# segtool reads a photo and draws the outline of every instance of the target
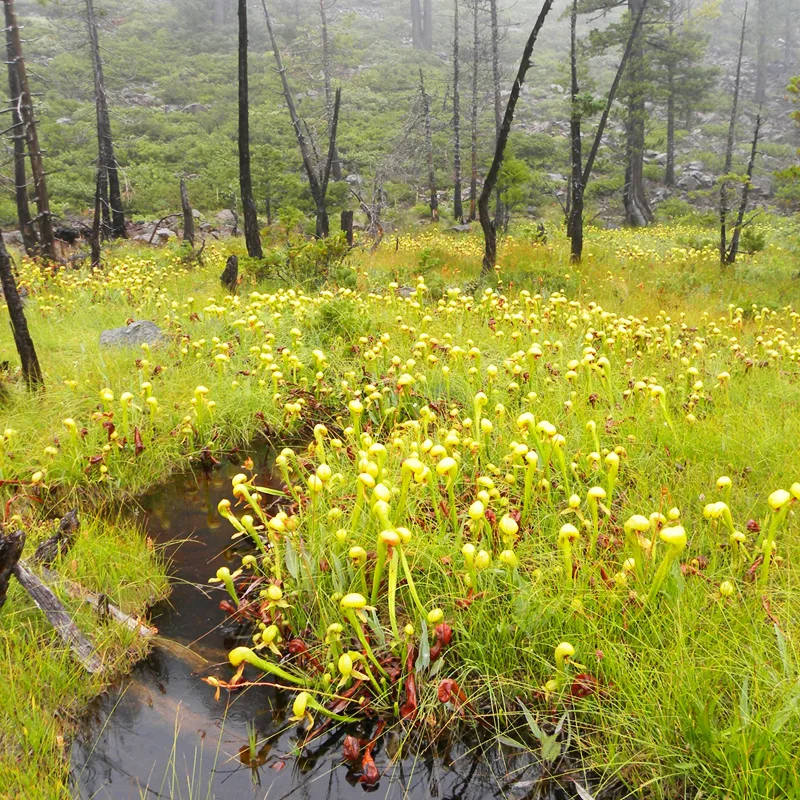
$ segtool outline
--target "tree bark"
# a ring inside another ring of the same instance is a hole
[[[56,259],[54,234],[45,174],[25,64],[22,52],[21,40],[14,7],[14,0],[3,0],[4,6],[6,26],[10,33],[12,58],[15,64],[19,82],[19,98],[18,109],[22,122],[27,146],[37,203],[37,218],[40,234],[41,252],[44,257],[51,260]]]
[[[463,222],[461,167],[461,136],[460,113],[460,76],[459,53],[459,0],[454,0],[454,33],[453,56],[453,122],[454,144],[454,195],[453,214],[456,221]]]
[[[431,112],[430,99],[425,90],[423,73],[421,67],[419,71],[420,83],[420,94],[423,113],[424,133],[428,172],[429,202],[432,220],[436,222],[439,218],[438,205],[438,195],[436,183],[435,167],[432,137]]]
[[[24,313],[24,309],[11,268],[11,261],[0,233],[0,282],[9,314],[12,332],[18,354],[20,358],[23,376],[30,390],[44,386],[43,375]]]
[[[262,0],[262,5],[278,72],[281,79],[283,93],[292,123],[309,183],[311,193],[315,203],[316,213],[316,225],[317,235],[327,235],[328,222],[325,204],[327,187],[326,179],[324,193],[321,180],[313,161],[309,146],[303,131],[303,123],[297,112],[292,92],[283,63],[269,12],[266,4],[266,0]],[[336,129],[332,124],[330,143],[335,145]],[[338,124],[338,101],[335,101],[335,120]],[[331,170],[329,165],[326,169]]]
[[[612,84],[585,164],[580,179],[576,182],[574,174],[569,186],[570,191],[568,221],[568,231],[571,241],[571,259],[578,262],[582,257],[583,235],[583,216],[585,191],[592,174],[593,166],[596,159],[612,107],[635,42],[638,37],[648,0],[644,0],[632,25],[625,48]],[[573,84],[573,98],[577,92],[577,78]]]
[[[499,43],[499,30],[497,0],[490,0],[491,49],[495,131],[496,135],[495,144],[499,138],[503,119],[503,114],[501,101]],[[497,188],[495,202],[495,227],[502,218],[503,212],[499,186]]]
[[[0,533],[0,612],[6,601],[9,582],[16,566],[23,552],[26,536],[23,531],[18,531],[8,534]]]
[[[422,21],[422,13],[420,0],[411,0],[410,6],[411,10],[412,44],[415,49],[422,49],[423,43],[423,39],[422,32],[423,28]]]
[[[760,111],[756,118],[754,134],[751,146],[751,150],[746,173],[746,181],[742,189],[742,193],[736,222],[731,239],[730,247],[727,254],[726,263],[730,264],[734,264],[738,253],[740,236],[744,223],[744,218],[747,211],[749,192],[753,175],[762,120]]]
[[[25,139],[24,126],[19,110],[20,99],[21,95],[17,67],[14,57],[13,42],[11,35],[11,28],[6,28],[6,34],[7,56],[10,104],[12,111],[12,128],[11,137],[13,141],[15,195],[19,225],[25,251],[28,256],[33,257],[37,254],[38,242],[35,229],[31,220],[27,189],[27,178],[25,162]]]
[[[552,6],[553,0],[545,0],[536,22],[526,43],[516,78],[512,87],[497,141],[493,160],[483,185],[478,204],[479,216],[485,240],[485,249],[482,270],[484,276],[495,268],[497,251],[496,238],[496,230],[489,213],[489,200],[495,189],[500,169],[503,162],[505,150],[513,121],[514,112],[527,72],[531,65],[531,55],[540,31]]]
[[[183,240],[188,243],[193,249],[195,241],[195,232],[194,219],[186,185],[185,178],[181,176],[180,183],[180,192],[183,220]]]
[[[319,0],[322,31],[323,57],[323,73],[329,141],[331,137],[334,107],[334,94],[332,90],[331,69],[331,58],[327,14],[325,6],[325,0]],[[338,152],[338,147],[334,147],[334,156],[332,166],[332,175],[334,180],[338,181],[342,179],[341,165]]]
[[[90,245],[91,252],[90,256],[91,262],[91,267],[94,269],[100,268],[102,255],[101,248],[102,194],[104,177],[104,173],[98,164],[96,179],[96,185],[94,199],[94,207],[93,220]]]
[[[53,591],[36,576],[21,562],[15,566],[14,575],[27,592],[32,601],[44,614],[64,643],[68,645],[77,659],[87,672],[94,674],[103,671],[103,665],[92,644],[80,631]]]
[[[582,157],[581,112],[579,105],[579,90],[577,60],[577,0],[573,0],[570,18],[570,66],[571,82],[570,151],[571,171],[570,200],[568,222],[568,233],[571,243],[571,261],[578,262],[582,259],[583,237],[583,184],[582,180],[583,170]]]
[[[473,7],[473,49],[472,72],[471,122],[471,165],[470,188],[470,203],[469,220],[474,221],[477,216],[477,161],[478,139],[478,82],[479,60],[479,9],[478,0],[474,0]]]
[[[238,285],[238,279],[239,275],[238,266],[238,256],[232,255],[227,258],[225,267],[220,277],[221,284],[232,294],[236,292]]]
[[[643,42],[641,36],[637,36],[632,49],[628,71],[629,88],[626,127],[626,168],[623,195],[626,223],[635,227],[645,226],[653,221],[653,215],[647,200],[644,185],[644,153],[646,113],[645,108],[645,87],[642,75],[644,64]],[[643,4],[643,0],[627,0],[631,19],[636,17]]]
[[[728,204],[728,183],[727,176],[731,173],[735,133],[741,78],[741,73],[746,27],[746,23],[748,7],[746,3],[743,16],[732,103],[727,137],[723,175],[720,185],[720,203],[719,208],[720,230],[720,243],[719,248],[720,264],[724,265],[727,260],[727,226]]]
[[[93,0],[85,0],[87,28],[88,29],[94,81],[99,160],[100,168],[107,174],[108,204],[107,215],[110,219],[110,228],[109,233],[112,238],[126,238],[125,218],[122,203],[118,169],[118,165],[115,156],[108,104],[103,72],[103,67],[99,43],[99,35]]]
[[[340,225],[341,229],[345,236],[348,246],[352,247],[354,243],[354,235],[353,231],[354,217],[354,212],[351,210],[344,210],[341,212]]]
[[[422,48],[430,53],[433,48],[433,27],[432,0],[423,0],[422,31]]]
[[[674,54],[669,52],[667,63],[667,131],[666,153],[665,185],[672,188],[675,183],[675,69]],[[676,0],[670,0],[668,11],[668,32],[670,47],[674,44],[675,21],[676,11]]]
[[[238,133],[239,173],[240,192],[243,209],[245,237],[248,255],[253,258],[263,258],[256,207],[253,195],[251,169],[249,122],[248,50],[247,0],[238,0],[239,39],[238,44],[238,104],[239,108]]]

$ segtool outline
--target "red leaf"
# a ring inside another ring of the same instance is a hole
[[[367,786],[374,786],[380,779],[381,775],[371,755],[367,753],[364,756],[362,760],[362,774],[358,781]]]
[[[348,734],[345,737],[343,747],[343,757],[346,761],[353,762],[358,760],[360,753],[360,744],[358,739],[354,736]]]
[[[134,451],[136,456],[140,455],[143,450],[145,449],[143,443],[140,431],[138,427],[134,427]]]

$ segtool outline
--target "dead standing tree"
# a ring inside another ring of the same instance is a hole
[[[193,248],[194,246],[195,235],[194,218],[192,209],[189,200],[185,178],[181,175],[180,182],[180,194],[183,218],[183,241],[187,243]]]
[[[314,141],[306,136],[308,129],[298,113],[274,31],[272,21],[265,0],[261,1],[278,72],[280,77],[285,100],[300,151],[303,164],[309,183],[310,190],[315,204],[316,234],[318,238],[326,238],[329,233],[329,222],[327,210],[327,193],[333,162],[337,156],[336,140],[338,129],[339,112],[341,99],[341,90],[337,89],[334,96],[333,113],[330,124],[328,153],[324,162],[317,154],[318,150]]]
[[[11,261],[0,233],[0,282],[9,314],[12,332],[18,354],[20,358],[23,376],[29,388],[34,389],[43,387],[44,383],[42,372],[25,316],[22,300],[19,294],[11,266]]]
[[[580,105],[578,80],[576,31],[577,19],[577,0],[573,0],[571,16],[571,50],[570,54],[572,103],[571,112],[571,163],[570,202],[567,218],[567,230],[571,243],[571,261],[578,262],[582,259],[583,239],[583,217],[585,190],[590,179],[596,158],[619,86],[635,42],[638,38],[648,1],[642,2],[629,34],[624,52],[608,94],[603,112],[585,165],[582,165],[582,139],[581,129],[582,117]]]
[[[431,109],[430,98],[425,89],[423,73],[421,67],[419,71],[420,83],[420,102],[421,102],[428,173],[429,202],[432,220],[436,222],[439,218],[438,205],[438,194],[436,180],[434,156],[432,138]]]
[[[758,153],[758,145],[762,121],[760,111],[756,118],[753,140],[752,141],[750,155],[743,185],[737,217],[726,258],[726,264],[734,264],[738,253],[741,232],[745,224],[744,219],[747,209],[749,193],[751,187],[756,157]]]
[[[9,95],[12,118],[11,136],[13,145],[15,196],[19,226],[26,254],[32,257],[37,254],[39,242],[31,219],[27,188],[27,180],[24,125],[19,110],[19,104],[21,95],[17,65],[14,56],[12,33],[8,20],[8,7],[6,7],[6,37]]]
[[[745,3],[741,32],[730,117],[726,145],[723,173],[720,183],[720,201],[719,205],[720,235],[719,253],[721,266],[728,263],[727,227],[728,207],[728,186],[732,165],[736,123],[741,82],[741,74],[748,7]]]
[[[496,228],[489,214],[489,201],[496,186],[512,124],[515,110],[525,78],[530,67],[532,52],[540,31],[553,4],[553,0],[545,0],[538,17],[525,46],[518,71],[512,87],[497,141],[492,163],[483,185],[478,204],[479,217],[484,236],[485,248],[482,269],[483,276],[495,268],[497,251]]]
[[[459,0],[454,0],[454,28],[453,51],[453,135],[454,157],[454,197],[453,216],[458,223],[463,222],[462,192],[461,161],[461,132],[460,109],[460,75],[459,52]]]
[[[248,255],[253,258],[263,258],[256,207],[253,196],[250,151],[249,113],[248,58],[248,35],[247,0],[238,0],[238,18],[239,28],[238,51],[238,142],[240,191],[243,209],[245,237]]]
[[[332,89],[332,68],[331,63],[330,40],[328,29],[327,9],[324,0],[319,0],[322,34],[323,68],[323,74],[328,132],[328,137],[330,142],[333,124],[335,100],[334,93]],[[334,181],[342,180],[341,164],[334,139],[334,157],[332,162],[331,171]]]
[[[106,236],[113,238],[126,238],[125,218],[122,203],[118,166],[115,156],[108,103],[103,70],[103,63],[100,50],[98,25],[93,0],[85,0],[86,10],[86,21],[89,37],[94,82],[99,160],[99,168],[104,174],[102,185],[104,194],[102,198],[103,207],[102,211]]]
[[[22,124],[30,162],[37,205],[37,218],[33,221],[38,223],[40,237],[41,253],[46,259],[56,260],[54,233],[45,173],[25,64],[23,56],[21,39],[14,6],[14,0],[3,0],[6,26],[9,33],[10,45],[10,60],[15,64],[19,85],[19,94],[15,104]]]

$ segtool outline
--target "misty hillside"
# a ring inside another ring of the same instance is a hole
[[[136,217],[155,217],[178,209],[178,177],[186,174],[194,207],[210,212],[235,205],[238,188],[236,145],[236,8],[228,0],[168,0],[164,2],[107,0],[97,6],[107,90],[126,208]],[[424,200],[427,179],[420,108],[420,69],[430,98],[435,169],[441,191],[452,183],[452,88],[453,4],[435,0],[431,52],[413,48],[408,2],[339,0],[325,5],[330,41],[332,83],[343,88],[338,150],[345,182],[331,185],[331,208],[360,207],[350,187],[367,201],[373,192],[376,173],[385,189],[389,217]],[[40,138],[46,153],[54,211],[66,219],[91,212],[96,161],[92,72],[81,2],[19,0],[17,13],[22,24],[33,91],[39,93]],[[668,196],[708,191],[719,173],[736,58],[740,5],[728,1],[695,8],[696,60],[677,90],[677,189],[666,192],[660,185],[664,166],[666,101],[657,61],[651,62],[652,82],[647,101],[647,175],[656,205]],[[510,143],[523,168],[516,181],[514,206],[535,216],[552,213],[565,198],[569,153],[569,28],[565,2],[556,4],[536,52]],[[287,207],[310,211],[312,203],[282,95],[260,1],[250,8],[250,76],[252,157],[255,192],[261,214]],[[773,172],[789,166],[797,139],[784,90],[797,59],[790,0],[784,0],[771,10],[764,67],[767,81],[763,157],[756,180],[761,199],[781,208]],[[319,3],[272,1],[276,33],[299,111],[312,137],[324,150],[326,120]],[[607,32],[619,19],[618,9],[586,14],[579,19],[583,90],[602,98],[612,79],[622,44]],[[588,199],[609,222],[619,218],[624,104],[617,102],[598,161],[598,176]],[[478,0],[477,169],[481,178],[492,157],[493,111],[489,13]],[[524,3],[500,3],[499,13],[501,94],[505,99],[536,9]],[[461,127],[465,174],[469,172],[474,56],[474,3],[460,1]],[[736,165],[744,167],[753,115],[758,41],[755,26],[746,41]],[[14,217],[13,193],[7,190],[0,205],[0,219],[9,223]],[[653,20],[648,31],[655,55],[664,26]],[[11,167],[5,167],[4,181],[11,186]]]

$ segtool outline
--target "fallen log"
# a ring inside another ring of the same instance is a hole
[[[95,652],[93,644],[81,632],[75,624],[66,610],[52,590],[35,575],[23,563],[17,563],[13,571],[16,578],[26,590],[34,603],[45,615],[62,640],[68,645],[88,673],[96,674],[103,670],[102,662]]]
[[[105,595],[98,594],[87,589],[80,584],[63,577],[59,573],[44,567],[40,571],[43,579],[49,584],[60,585],[70,597],[87,603],[97,610],[106,613],[116,621],[145,638],[156,634],[158,630],[142,623],[139,619],[124,612],[116,606],[107,601]]]

